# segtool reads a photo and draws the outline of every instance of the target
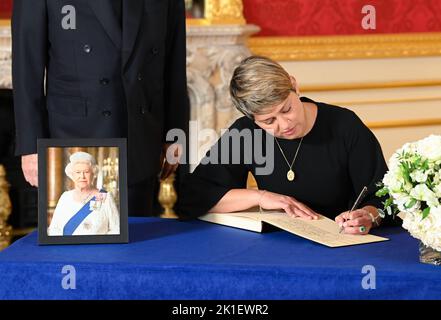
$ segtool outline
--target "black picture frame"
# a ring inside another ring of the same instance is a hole
[[[39,185],[38,192],[38,245],[44,245],[67,244],[87,244],[110,243],[129,243],[128,226],[127,187],[127,141],[123,138],[107,138],[105,139],[38,139],[37,143],[38,147],[38,181]],[[119,196],[119,234],[85,235],[48,235],[48,192],[47,169],[48,165],[47,150],[52,147],[57,148],[96,147],[114,147],[118,148],[118,174]]]

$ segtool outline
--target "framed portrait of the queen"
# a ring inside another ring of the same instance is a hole
[[[38,225],[39,235],[39,244],[68,244],[91,243],[128,243],[128,226],[126,172],[127,168],[126,139],[39,139],[38,143],[39,197],[38,203],[39,217]]]

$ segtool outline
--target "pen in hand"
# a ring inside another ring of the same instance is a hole
[[[367,192],[368,190],[369,189],[365,186],[364,186],[357,198],[349,212],[350,213],[358,207],[361,201]],[[339,231],[340,234],[344,229],[343,225],[341,225]],[[345,220],[346,222],[346,219]]]

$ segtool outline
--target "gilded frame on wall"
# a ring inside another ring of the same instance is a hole
[[[243,14],[243,7],[242,0],[203,0],[204,4],[203,14],[203,18],[187,18],[187,25],[203,25],[226,24],[241,25],[245,24],[245,20]],[[10,19],[0,19],[0,26],[5,26],[10,25]],[[192,0],[187,0],[186,3],[187,4],[192,2]]]
[[[187,25],[220,25],[224,24],[243,25],[246,23],[243,14],[243,7],[242,0],[204,0],[204,11],[203,18],[193,19],[191,18],[187,19]]]

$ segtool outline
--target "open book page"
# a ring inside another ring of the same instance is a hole
[[[210,214],[213,216],[224,216],[219,219],[226,218],[225,216],[233,215],[235,219],[242,218],[244,224],[241,228],[252,230],[252,229],[245,227],[247,220],[251,225],[263,221],[286,231],[327,246],[332,247],[339,247],[376,242],[388,240],[387,238],[380,237],[372,235],[356,235],[340,234],[338,224],[334,221],[326,217],[322,216],[317,220],[307,220],[300,218],[293,218],[282,212],[266,212],[262,213],[254,212],[239,212],[241,213],[221,214]],[[210,222],[216,222],[212,220]],[[254,223],[250,222],[254,220]],[[229,225],[236,226],[234,224]]]
[[[368,234],[369,235],[350,235],[342,233],[339,233],[339,227],[336,222],[326,217],[322,216],[317,220],[307,220],[299,218],[293,218],[283,213],[253,213],[265,216],[261,218],[261,219],[279,228],[290,232],[305,238],[322,244],[331,247],[347,246],[389,240],[386,238],[380,237]]]

